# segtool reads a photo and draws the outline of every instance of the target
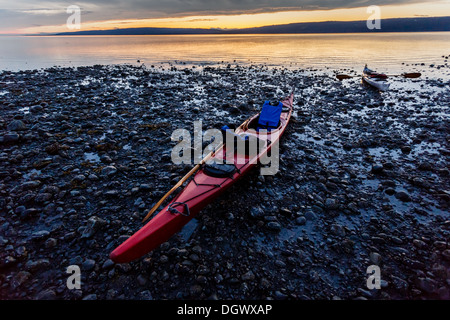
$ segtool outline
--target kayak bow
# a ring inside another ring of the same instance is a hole
[[[179,231],[206,206],[222,194],[255,166],[261,158],[266,155],[279,140],[288,125],[293,109],[293,93],[282,102],[283,108],[278,126],[270,131],[258,131],[259,114],[252,117],[237,130],[234,135],[257,140],[259,147],[255,153],[230,152],[225,145],[215,153],[213,159],[220,163],[227,159],[226,165],[204,165],[198,170],[193,178],[179,194],[151,220],[110,254],[110,259],[117,263],[126,263],[137,259],[156,248]],[[234,163],[230,164],[230,153]]]

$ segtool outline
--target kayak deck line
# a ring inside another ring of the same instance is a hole
[[[227,181],[229,179],[233,180],[234,178],[231,176],[227,178],[223,178],[223,180],[220,184],[204,183],[200,183],[196,181],[196,177],[194,176],[192,180],[197,187],[205,186],[206,187],[211,187],[211,189],[205,191],[199,194],[193,196],[191,199],[185,200],[185,202],[177,202],[177,199],[180,194],[175,197],[175,198],[171,204],[169,205],[168,210],[170,213],[181,214],[186,214],[186,216],[190,216],[189,207],[187,204],[188,201],[191,201],[208,193],[214,190],[222,187]],[[184,206],[185,210],[186,208],[187,213],[181,212],[175,209],[175,208],[179,206]],[[236,167],[236,172],[240,175],[242,170]],[[244,167],[250,162],[246,162],[243,166]],[[203,167],[204,170],[205,164],[201,167]]]

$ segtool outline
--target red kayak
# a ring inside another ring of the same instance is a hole
[[[110,258],[117,263],[127,263],[139,258],[156,248],[178,232],[206,206],[219,196],[253,168],[278,142],[289,122],[293,109],[293,103],[294,93],[272,108],[268,106],[243,124],[233,135],[258,142],[258,149],[253,152],[242,152],[234,150],[227,150],[226,144],[214,154],[213,159],[220,163],[224,163],[224,159],[228,160],[223,164],[204,164],[194,177],[178,195],[148,223],[111,253]],[[270,126],[272,117],[276,117],[277,125]],[[268,115],[267,122],[262,121]],[[233,163],[229,162],[231,157]]]

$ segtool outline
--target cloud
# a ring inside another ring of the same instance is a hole
[[[382,5],[424,2],[424,0],[220,0],[216,1],[206,0],[96,0],[77,2],[72,1],[50,0],[43,1],[23,0],[19,3],[8,0],[0,0],[0,9],[35,9],[50,8],[47,10],[65,8],[70,5],[77,5],[83,8],[90,7],[96,7],[98,13],[106,12],[111,15],[123,13],[131,13],[141,15],[150,15],[149,19],[155,15],[163,15],[167,16],[189,14],[227,14],[252,13],[268,12],[290,10],[324,10],[340,8],[350,8],[367,6],[372,5]]]
[[[88,2],[106,10],[116,10],[125,13],[139,14],[139,10],[145,15],[150,15],[150,17],[161,17],[189,15],[202,15],[258,13],[294,10],[328,10],[340,8],[349,8],[362,7],[372,5],[402,4],[424,2],[424,0],[221,0],[216,1],[206,0],[116,0],[111,1],[105,0],[96,0]]]
[[[199,18],[195,19],[190,19],[185,22],[206,22],[217,21],[217,19],[216,18],[212,18],[202,19]]]

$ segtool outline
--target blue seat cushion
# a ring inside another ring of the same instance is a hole
[[[282,114],[283,105],[281,102],[276,106],[272,106],[269,101],[265,101],[259,118],[257,130],[266,129],[268,130],[273,129],[278,127],[280,120],[281,112]]]

